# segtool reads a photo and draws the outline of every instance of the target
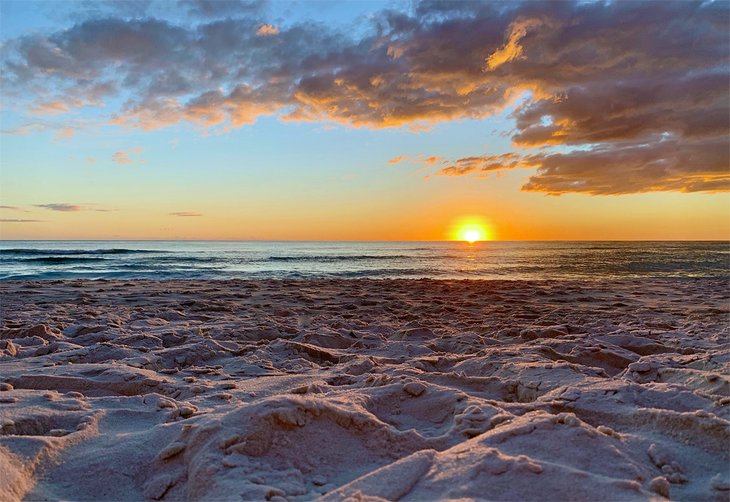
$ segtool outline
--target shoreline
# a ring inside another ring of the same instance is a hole
[[[730,418],[730,295],[724,278],[580,280],[354,279],[165,279],[0,281],[0,422],[0,467],[10,474],[5,499],[143,500],[304,500],[370,496],[388,500],[431,500],[452,497],[534,500],[576,498],[597,500],[636,499],[667,496],[684,500],[726,500],[730,484],[727,474]]]
[[[282,244],[261,242],[247,243],[200,242],[174,243],[149,243],[135,242],[87,244],[64,242],[59,244],[40,243],[0,250],[0,281],[15,280],[212,280],[216,281],[281,279],[286,280],[364,279],[508,280],[575,280],[584,281],[609,279],[668,278],[702,277],[730,279],[730,263],[725,243],[666,242],[653,244],[639,243],[492,243],[470,246],[462,242],[420,243],[294,243]]]
[[[417,283],[421,282],[474,284],[493,283],[515,283],[548,285],[572,283],[589,285],[594,284],[620,284],[642,282],[704,281],[730,284],[730,274],[726,277],[710,276],[656,276],[652,277],[640,276],[633,277],[553,278],[536,279],[526,278],[448,278],[428,277],[336,277],[314,276],[297,278],[285,277],[247,278],[243,277],[223,278],[193,278],[171,277],[152,278],[148,277],[134,278],[104,278],[24,279],[0,279],[0,294],[2,294],[2,285],[18,285],[29,284],[38,285],[47,284],[58,285],[88,283],[92,285],[98,283],[104,284],[115,283],[145,283],[156,284],[168,282],[172,283],[193,285],[203,283],[227,284],[268,283],[288,283],[297,284],[309,282],[331,283],[372,282],[390,282]]]

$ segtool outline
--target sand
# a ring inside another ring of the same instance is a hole
[[[58,281],[1,283],[0,380],[0,500],[382,500],[662,500],[730,500],[729,458],[730,350],[729,296],[726,280],[687,280],[571,282],[388,280],[231,281]]]

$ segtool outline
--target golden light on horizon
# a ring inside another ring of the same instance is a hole
[[[478,241],[488,240],[488,235],[485,229],[478,225],[472,224],[461,227],[459,230],[457,239],[472,244]]]
[[[464,232],[464,240],[465,240],[470,243],[473,243],[479,240],[481,240],[481,237],[479,231],[474,229],[471,229]]]
[[[472,244],[479,241],[493,240],[494,236],[490,224],[484,222],[481,218],[475,217],[462,217],[453,223],[450,238],[453,240],[464,241]]]

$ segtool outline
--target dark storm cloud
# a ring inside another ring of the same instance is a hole
[[[310,23],[279,26],[263,18],[259,2],[196,2],[182,4],[202,21],[187,26],[152,17],[129,18],[120,16],[90,19],[49,35],[31,35],[7,42],[3,48],[4,89],[21,100],[25,94],[35,96],[31,105],[38,113],[63,113],[82,106],[98,106],[119,98],[125,103],[113,113],[112,123],[150,129],[186,122],[205,128],[213,126],[238,127],[271,113],[285,120],[328,121],[359,127],[421,127],[444,121],[488,116],[530,93],[514,112],[515,127],[513,141],[517,147],[549,147],[545,153],[498,158],[477,156],[450,163],[441,173],[455,175],[519,167],[539,168],[524,189],[556,193],[574,191],[598,194],[659,190],[708,191],[727,189],[727,162],[720,152],[728,149],[728,95],[729,11],[727,2],[520,2],[423,2],[409,12],[386,10],[373,16],[371,30],[360,36],[338,32],[336,27]],[[560,145],[575,151],[550,151]],[[621,179],[629,171],[632,179]]]

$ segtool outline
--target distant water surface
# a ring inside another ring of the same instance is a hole
[[[287,242],[240,241],[232,242],[210,241],[0,241],[0,279],[67,279],[82,278],[221,279],[236,278],[255,279],[264,278],[297,279],[316,277],[349,278],[472,278],[495,279],[604,279],[634,277],[713,277],[730,278],[730,242],[576,242],[556,241],[534,242],[483,242],[472,245],[460,242]]]

